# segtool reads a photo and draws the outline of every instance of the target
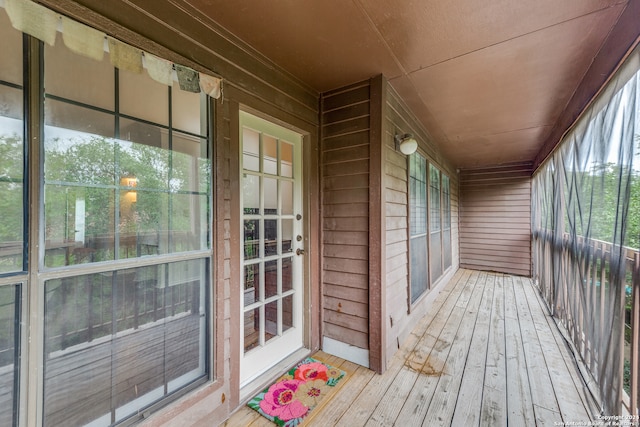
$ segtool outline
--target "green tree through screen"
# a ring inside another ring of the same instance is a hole
[[[116,254],[113,244],[109,248],[93,243],[88,246],[101,248],[91,254],[93,262],[140,256],[140,244],[155,248],[150,254],[157,254],[160,239],[167,240],[170,232],[173,240],[171,252],[197,248],[195,231],[208,211],[209,163],[207,159],[198,157],[200,140],[192,137],[191,153],[172,151],[165,148],[91,135],[79,137],[50,139],[45,145],[45,232],[48,240],[80,244],[90,242],[110,242],[118,234],[120,251]],[[58,266],[64,260],[49,258],[48,266]],[[131,253],[131,245],[136,245],[136,250]]]

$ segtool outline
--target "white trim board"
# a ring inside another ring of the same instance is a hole
[[[323,337],[322,350],[325,352],[360,365],[369,368],[369,350],[364,349],[338,341],[328,337]]]

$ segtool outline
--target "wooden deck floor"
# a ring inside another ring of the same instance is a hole
[[[428,315],[419,323],[393,359],[387,371],[380,376],[367,369],[322,352],[316,353],[314,357],[346,371],[348,375],[338,386],[304,422],[304,426],[457,426],[541,426],[592,420],[596,410],[566,344],[528,278],[461,269],[436,299]],[[224,426],[269,426],[273,425],[248,407],[242,407],[226,422]]]

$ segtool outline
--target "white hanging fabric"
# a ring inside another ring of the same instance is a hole
[[[103,32],[64,16],[60,15],[49,9],[30,0],[0,0],[0,7],[5,9],[13,27],[46,43],[53,46],[56,39],[56,32],[60,30],[65,45],[73,52],[98,61],[103,60],[105,50],[109,52],[111,63],[117,68],[140,74],[145,68],[151,78],[160,83],[171,87],[177,79],[180,89],[192,92],[203,92],[212,98],[219,99],[222,95],[222,80],[218,78],[169,61],[148,53],[107,35]]]
[[[63,40],[66,46],[75,53],[85,56],[98,61],[102,61],[104,54],[104,42],[106,34],[83,24],[63,16],[62,19],[62,28]]]
[[[142,61],[142,50],[136,48],[124,43],[117,39],[111,37],[107,37],[109,45],[110,59],[112,64],[117,68],[139,74],[142,73],[143,68]]]
[[[221,79],[214,77],[208,75],[200,72],[200,87],[202,91],[211,97],[218,100],[221,96]]]
[[[29,0],[5,0],[5,8],[13,27],[22,32],[37,38],[50,45],[53,46],[55,42],[59,15],[48,9]]]
[[[171,87],[173,83],[173,64],[169,61],[163,59],[151,54],[144,52],[144,66],[151,78],[160,83]]]

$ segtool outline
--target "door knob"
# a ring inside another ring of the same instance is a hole
[[[301,255],[305,254],[305,250],[303,249],[298,248],[297,250],[296,248],[296,255]]]

